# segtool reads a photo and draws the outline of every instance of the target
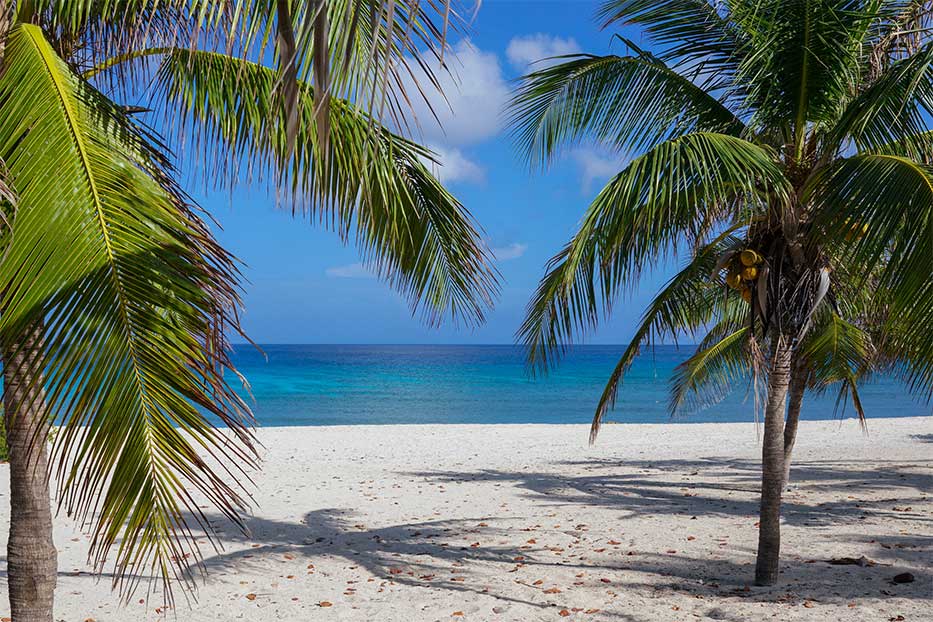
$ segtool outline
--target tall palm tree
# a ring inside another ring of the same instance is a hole
[[[933,148],[927,120],[933,107],[933,55],[927,2],[881,0],[676,0],[664,3],[641,0],[613,0],[602,4],[598,14],[605,26],[638,26],[651,43],[651,52],[622,39],[628,51],[621,55],[576,55],[524,77],[510,109],[517,142],[534,164],[548,163],[565,147],[586,139],[636,157],[609,181],[587,210],[577,234],[549,264],[519,333],[533,366],[546,371],[572,341],[593,329],[644,270],[667,256],[689,248],[690,262],[685,270],[653,302],[632,346],[619,362],[599,402],[594,423],[611,407],[620,383],[640,344],[659,336],[698,331],[738,313],[741,332],[715,331],[703,345],[745,348],[731,363],[746,362],[765,388],[760,521],[756,583],[769,586],[778,580],[781,494],[785,475],[785,432],[795,437],[795,424],[784,427],[785,407],[794,374],[794,400],[802,399],[805,375],[819,368],[806,348],[821,345],[814,327],[855,335],[839,321],[896,344],[892,360],[910,387],[929,397],[933,374],[933,318],[929,315],[933,294]],[[859,287],[874,286],[885,296],[885,312],[862,327],[845,307],[846,288],[839,287],[837,274]],[[703,300],[717,295],[732,303],[717,305]],[[698,288],[700,273],[716,286]],[[737,263],[743,249],[750,265]]]
[[[200,507],[206,500],[237,525],[249,492],[240,483],[256,463],[249,408],[230,382],[238,378],[229,357],[228,332],[239,330],[239,264],[215,240],[203,216],[181,187],[169,148],[146,120],[151,119],[191,156],[183,166],[221,186],[236,183],[241,163],[252,179],[275,190],[279,201],[357,243],[374,269],[409,298],[428,320],[481,321],[498,288],[474,220],[427,170],[433,154],[385,126],[404,127],[407,93],[400,87],[419,49],[442,56],[448,24],[457,21],[448,2],[333,0],[242,3],[204,0],[27,1],[12,5],[0,0],[0,199],[3,209],[0,266],[0,336],[4,373],[4,413],[10,448],[11,520],[7,562],[10,605],[14,622],[51,622],[56,570],[48,480],[55,476],[60,507],[77,517],[92,532],[91,553],[98,569],[112,558],[115,579],[127,597],[145,574],[189,581],[201,556],[192,529],[213,533]],[[140,89],[151,111],[125,104]],[[60,426],[49,456],[45,442],[52,422]]]

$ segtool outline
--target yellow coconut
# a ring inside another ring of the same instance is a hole
[[[741,272],[735,271],[730,271],[726,277],[725,281],[728,286],[734,289],[740,289],[742,284]]]
[[[745,288],[741,290],[741,296],[743,300],[750,304],[751,300],[751,289],[749,288]]]
[[[739,257],[742,265],[748,267],[756,265],[762,261],[761,256],[753,250],[748,249],[741,251]]]
[[[743,269],[741,273],[742,279],[748,281],[752,281],[756,279],[758,275],[758,268],[754,266],[750,266]]]

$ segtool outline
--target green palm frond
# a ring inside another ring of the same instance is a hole
[[[634,283],[644,268],[655,263],[677,246],[686,234],[701,228],[697,223],[707,223],[712,227],[737,215],[738,205],[762,207],[769,199],[779,205],[786,197],[787,183],[769,151],[739,138],[715,133],[694,133],[663,143],[637,159],[611,180],[592,203],[578,232],[566,247],[550,261],[546,273],[526,310],[526,317],[519,331],[519,338],[528,349],[529,363],[543,370],[550,368],[572,339],[596,325],[601,314],[609,313],[613,301],[622,290]]]
[[[806,196],[818,209],[816,235],[824,235],[842,245],[844,261],[855,271],[861,270],[863,281],[881,264],[885,266],[881,276],[882,284],[891,291],[894,305],[912,303],[918,292],[928,284],[933,275],[933,168],[902,156],[879,154],[861,154],[843,160],[814,179]]]
[[[671,392],[669,408],[672,414],[696,411],[718,403],[732,392],[737,382],[750,380],[751,374],[751,367],[746,349],[749,338],[750,327],[746,326],[724,336],[714,343],[700,349],[692,356],[677,367],[671,380]]]
[[[444,68],[450,33],[463,31],[466,21],[456,0],[323,0],[308,2],[285,0],[228,3],[211,0],[108,0],[104,2],[61,3],[43,0],[53,8],[38,11],[50,26],[81,33],[99,43],[82,62],[87,75],[97,76],[118,92],[135,83],[148,81],[145,64],[129,62],[178,47],[220,52],[244,60],[268,62],[277,70],[277,102],[293,119],[298,102],[290,87],[296,80],[314,85],[324,126],[329,116],[323,113],[329,95],[352,101],[377,119],[389,118],[395,126],[408,128],[413,101],[423,99],[430,106],[441,82],[428,58]]]
[[[871,366],[872,346],[870,337],[865,331],[854,324],[847,321],[834,312],[825,311],[823,321],[817,321],[800,348],[800,353],[804,356],[813,372],[810,377],[809,385],[811,389],[822,390],[829,386],[845,380],[854,380],[868,371]]]
[[[933,110],[933,44],[928,44],[923,50],[891,65],[869,86],[848,102],[839,119],[828,133],[827,141],[830,146],[843,146],[846,140],[851,139],[859,150],[877,150],[893,143],[902,146],[903,154],[916,158],[933,151],[933,142],[927,131],[928,124],[926,120]]]
[[[662,141],[693,131],[707,131],[739,136],[744,130],[744,124],[718,100],[650,54],[643,52],[630,57],[578,55],[565,57],[566,61],[525,76],[510,104],[508,113],[513,125],[513,136],[520,149],[529,156],[532,163],[548,163],[563,147],[585,138],[607,145],[618,151],[650,148]]]
[[[903,301],[895,307],[882,325],[876,330],[879,334],[874,338],[881,363],[886,371],[892,372],[904,382],[910,392],[919,399],[929,402],[933,397],[933,332],[930,328],[930,311],[933,307],[933,279],[925,285],[909,300]]]
[[[244,497],[231,475],[255,464],[248,409],[224,377],[224,369],[231,369],[222,335],[224,325],[236,326],[234,312],[238,294],[236,263],[220,248],[174,187],[157,148],[118,109],[69,70],[35,25],[19,24],[9,32],[0,84],[0,157],[6,164],[18,199],[11,238],[0,266],[0,288],[4,293],[0,332],[6,350],[16,352],[15,338],[28,326],[45,325],[42,351],[26,353],[32,378],[44,378],[50,416],[62,424],[54,446],[62,504],[92,528],[92,557],[100,568],[115,547],[115,576],[129,593],[141,576],[184,577],[200,551],[190,531],[195,524],[210,534],[212,528],[199,506],[206,500],[238,525]]]
[[[833,385],[839,385],[839,398],[836,404],[842,405],[850,396],[860,422],[864,424],[866,417],[858,392],[858,383],[866,377],[872,370],[873,349],[869,335],[859,327],[845,320],[835,313],[825,312],[825,319],[814,327],[801,347],[800,353],[811,371],[808,384],[811,390],[823,392]]]
[[[787,128],[793,130],[792,138],[796,146],[795,158],[803,157],[803,144],[808,122],[831,123],[840,116],[841,108],[855,90],[860,76],[863,44],[877,18],[880,1],[870,2],[859,0],[765,0],[738,4],[747,6],[740,12],[732,11],[739,26],[748,36],[737,80],[748,85],[747,106],[755,111],[755,125]]]
[[[166,57],[158,75],[169,104],[183,110],[205,162],[213,162],[212,170],[235,170],[238,162],[248,158],[251,178],[270,180],[283,187],[295,210],[337,230],[343,238],[355,240],[377,272],[403,293],[433,321],[445,315],[469,321],[481,321],[497,289],[497,279],[476,224],[460,203],[432,176],[424,163],[434,156],[427,150],[383,128],[352,103],[331,97],[328,145],[320,145],[313,89],[305,83],[299,84],[300,113],[297,138],[292,156],[287,159],[287,135],[271,100],[278,74],[272,69],[221,54],[177,50]],[[288,159],[284,180],[278,177],[274,162]]]
[[[717,262],[722,254],[732,248],[736,241],[732,235],[725,235],[700,249],[697,253],[664,287],[655,297],[644,314],[634,334],[613,370],[600,397],[591,426],[590,443],[594,442],[600,430],[603,418],[615,405],[618,393],[627,371],[642,349],[662,339],[692,334],[710,322],[717,314],[728,313],[723,307],[738,307],[728,302],[723,294],[720,274],[714,274]]]

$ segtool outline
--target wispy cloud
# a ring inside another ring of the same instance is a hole
[[[507,261],[517,259],[524,255],[528,248],[527,244],[519,243],[512,243],[505,246],[497,247],[492,248],[492,252],[498,261]]]
[[[366,266],[361,263],[354,263],[345,265],[331,267],[326,269],[326,275],[331,278],[340,278],[363,279],[374,278],[373,274]]]
[[[530,70],[537,70],[545,68],[560,61],[553,60],[552,57],[576,53],[581,51],[579,44],[572,38],[567,39],[540,33],[513,38],[509,43],[506,51],[506,55],[510,63],[517,69],[523,72]]]

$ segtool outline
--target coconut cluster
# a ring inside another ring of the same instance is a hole
[[[752,285],[758,277],[760,272],[759,266],[764,262],[763,257],[752,249],[745,249],[733,256],[729,262],[727,275],[725,280],[727,285],[733,289],[739,291],[743,299],[747,302],[751,303]]]

